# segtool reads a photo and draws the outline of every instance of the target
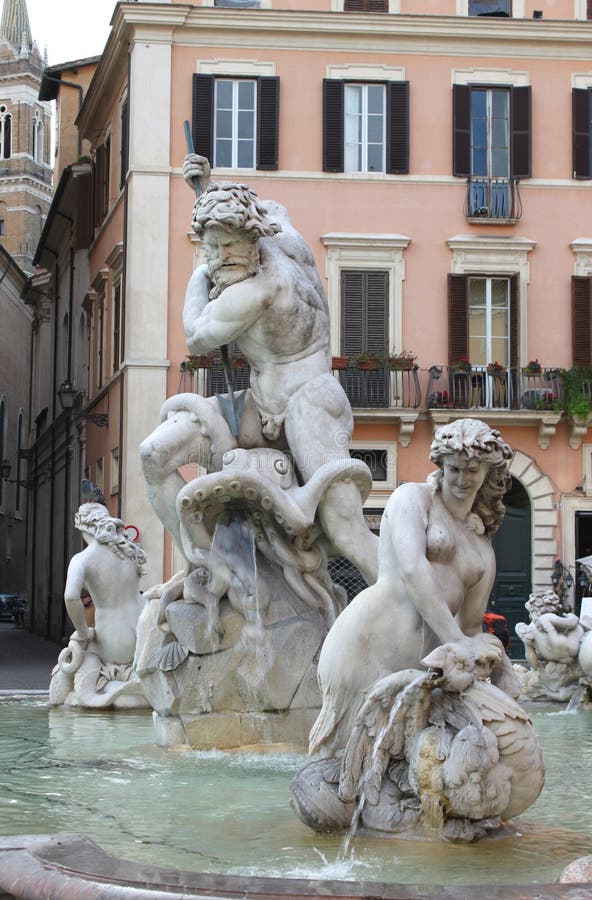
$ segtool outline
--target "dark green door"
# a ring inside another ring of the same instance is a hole
[[[506,515],[500,528],[493,538],[497,569],[495,582],[487,609],[506,617],[511,640],[509,653],[512,658],[524,658],[523,644],[515,633],[515,623],[529,620],[525,605],[531,590],[531,514],[530,503],[527,493],[520,483],[512,478],[512,487],[505,497]]]

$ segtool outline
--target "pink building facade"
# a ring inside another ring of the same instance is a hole
[[[556,559],[574,570],[576,558],[592,552],[591,322],[592,248],[592,23],[584,0],[348,0],[307,0],[205,0],[201,3],[120,3],[114,15],[112,32],[78,118],[82,138],[91,142],[95,180],[94,238],[89,253],[88,313],[90,326],[89,411],[108,412],[108,428],[88,429],[86,452],[89,477],[100,481],[113,511],[138,528],[150,562],[149,582],[168,576],[178,562],[146,498],[137,445],[158,423],[161,403],[180,389],[214,389],[212,372],[187,373],[181,366],[187,354],[181,320],[185,287],[200,254],[190,226],[193,197],[183,181],[184,119],[191,122],[196,149],[211,158],[214,178],[245,181],[263,198],[283,202],[314,253],[331,307],[333,354],[349,358],[348,369],[336,372],[351,397],[356,423],[352,450],[370,462],[376,480],[366,508],[372,527],[397,483],[426,478],[430,439],[435,425],[463,415],[480,417],[499,428],[516,451],[507,520],[498,540],[498,578],[493,597],[499,610],[520,616],[531,585],[549,584]],[[386,358],[405,352],[414,357],[414,370],[392,371]],[[360,353],[382,352],[380,367],[371,373],[360,368]]]

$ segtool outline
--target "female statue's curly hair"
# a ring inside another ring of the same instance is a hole
[[[135,565],[139,576],[146,573],[146,553],[129,538],[125,531],[124,521],[111,516],[107,508],[99,503],[88,502],[81,505],[74,517],[75,527],[81,531],[86,531],[95,537],[97,541],[107,545],[117,556],[131,560]]]
[[[513,453],[509,445],[504,442],[499,432],[478,419],[464,418],[439,427],[436,431],[430,450],[430,460],[439,467],[440,471],[429,477],[438,484],[443,476],[442,462],[446,456],[457,453],[464,453],[469,459],[474,458],[487,464],[488,471],[482,486],[478,491],[472,511],[481,518],[486,534],[493,534],[500,526],[505,514],[505,509],[502,498],[512,484],[508,469]]]

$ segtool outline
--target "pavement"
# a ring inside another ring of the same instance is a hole
[[[0,622],[0,694],[11,692],[35,692],[48,690],[51,672],[57,661],[61,646],[16,626],[11,622]]]

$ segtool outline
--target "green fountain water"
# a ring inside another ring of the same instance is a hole
[[[592,807],[588,777],[592,767],[592,710],[565,715],[542,708],[532,713],[546,754],[547,782],[540,800],[515,823],[516,833],[469,846],[356,836],[350,857],[340,859],[341,836],[314,834],[296,819],[289,807],[289,781],[304,762],[302,755],[172,751],[152,746],[152,718],[146,713],[82,713],[64,709],[49,710],[42,700],[0,701],[0,835],[81,831],[113,855],[140,862],[188,870],[238,874],[444,884],[467,883],[542,883],[554,881],[569,861],[592,852]]]

